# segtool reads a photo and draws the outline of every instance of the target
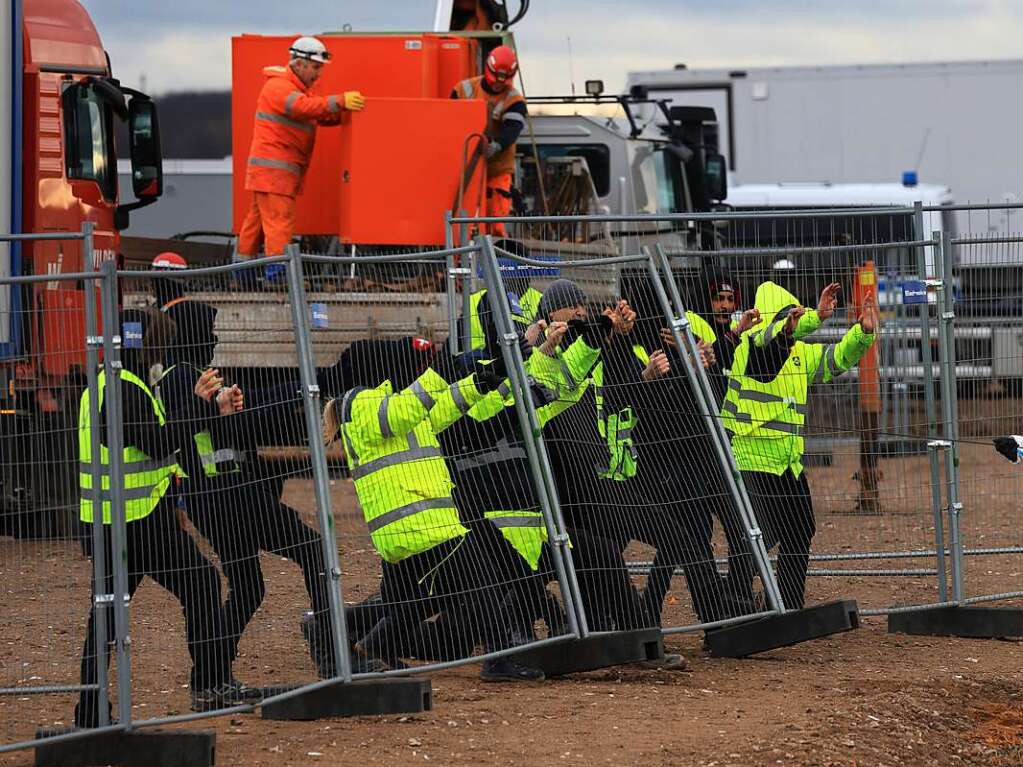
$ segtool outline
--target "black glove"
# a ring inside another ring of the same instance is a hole
[[[1012,463],[1019,463],[1020,459],[1018,450],[1023,446],[1023,437],[1013,435],[994,438],[993,441],[996,450]]]
[[[587,345],[594,349],[602,348],[607,342],[613,329],[613,323],[610,317],[602,314],[597,316],[595,320],[569,320],[569,328],[579,334]]]
[[[478,391],[484,394],[491,392],[497,389],[505,379],[503,372],[499,374],[495,371],[491,369],[493,365],[486,365],[480,364],[473,376],[473,381]]]

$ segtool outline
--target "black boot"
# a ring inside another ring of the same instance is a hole
[[[542,670],[530,667],[520,663],[508,657],[501,657],[484,661],[480,675],[481,680],[488,682],[509,681],[515,682],[522,681],[544,681],[545,675]]]
[[[322,679],[330,679],[338,676],[333,649],[333,642],[330,633],[329,621],[320,619],[311,611],[305,611],[301,619],[301,631],[304,639],[307,644],[312,659],[317,669],[318,676]]]

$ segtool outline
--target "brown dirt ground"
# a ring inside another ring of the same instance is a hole
[[[888,635],[881,620],[867,620],[861,630],[740,661],[711,659],[702,652],[698,635],[669,638],[667,645],[691,658],[691,671],[670,673],[622,667],[534,685],[481,685],[473,667],[433,674],[434,710],[421,715],[296,723],[265,722],[256,715],[233,715],[190,726],[218,731],[218,764],[294,765],[324,762],[477,764],[592,763],[663,765],[1000,765],[1023,764],[1023,693],[1017,643]],[[88,598],[88,564],[70,543],[0,540],[0,587],[7,620],[0,644],[0,685],[74,683]],[[837,453],[831,467],[810,469],[818,516],[817,552],[874,551],[928,547],[934,538],[926,457],[882,461],[883,516],[854,515],[856,456]],[[133,704],[136,719],[187,712],[187,664],[180,611],[171,596],[147,582],[133,601]],[[298,615],[308,605],[298,568],[277,556],[263,556],[268,595],[242,642],[236,673],[251,685],[311,679],[314,672],[298,631]],[[990,460],[989,449],[968,445],[963,449],[964,535],[968,545],[1019,545],[1020,471]],[[809,601],[854,597],[865,608],[934,600],[934,576],[904,578],[843,575],[810,578]],[[358,601],[375,589],[378,566],[353,503],[350,483],[338,479],[331,487],[342,544],[346,599]],[[0,744],[30,737],[37,726],[67,726],[74,700],[70,695],[22,697],[0,696]],[[1023,559],[1017,554],[968,559],[967,594],[998,593],[1023,588]],[[669,624],[690,622],[685,583],[676,579],[666,615]],[[314,507],[309,480],[295,479],[288,484],[287,500],[309,515]],[[932,559],[827,564],[836,567],[929,567]],[[31,764],[30,752],[0,756],[0,764]],[[650,551],[637,546],[630,554],[645,558]]]

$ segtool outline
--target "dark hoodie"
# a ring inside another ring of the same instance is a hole
[[[169,424],[161,426],[149,398],[141,388],[123,380],[120,387],[123,429],[123,445],[137,448],[153,459],[161,459],[172,455],[188,434]],[[119,355],[123,369],[135,375],[148,385],[150,367],[160,361],[167,348],[172,345],[174,338],[174,326],[152,310],[125,309],[121,314],[122,334],[126,342]],[[108,445],[105,423],[107,400],[106,396],[100,411],[101,443]],[[141,346],[134,346],[131,340],[136,329],[141,329]]]

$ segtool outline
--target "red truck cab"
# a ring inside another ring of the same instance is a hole
[[[161,192],[162,178],[155,104],[145,95],[123,87],[110,76],[109,60],[91,18],[77,0],[25,0],[23,12],[23,57],[21,153],[21,231],[30,233],[77,232],[87,220],[94,223],[93,264],[84,263],[82,241],[25,242],[20,248],[20,274],[57,274],[95,269],[101,261],[118,257],[119,230],[126,227],[129,209],[154,201]],[[36,390],[43,410],[50,407],[41,379],[64,378],[73,366],[84,364],[83,292],[79,284],[54,282],[35,285],[28,296],[22,291],[24,326],[20,328],[24,355],[35,368]],[[133,164],[133,184],[137,202],[119,205],[115,132],[120,121],[128,121]]]
[[[5,46],[23,66],[13,70],[6,113],[12,117],[11,140],[0,166],[0,183],[10,189],[10,228],[15,233],[78,233],[86,221],[94,223],[92,263],[83,257],[84,243],[80,240],[23,241],[0,251],[6,262],[0,274],[23,275],[63,274],[93,270],[101,261],[119,258],[120,230],[127,227],[129,211],[155,201],[162,191],[162,164],[156,108],[149,96],[125,87],[111,77],[110,62],[92,20],[78,0],[14,0],[9,24],[0,24]],[[27,285],[0,285],[10,311],[0,311],[0,322],[10,323],[0,335],[0,477],[0,510],[31,495],[33,506],[40,498],[38,487],[62,484],[44,477],[42,483],[25,476],[31,466],[62,463],[73,452],[78,400],[84,381],[85,351],[84,312],[85,290],[81,282],[55,280]],[[115,135],[127,123],[135,201],[123,205],[118,185]]]

